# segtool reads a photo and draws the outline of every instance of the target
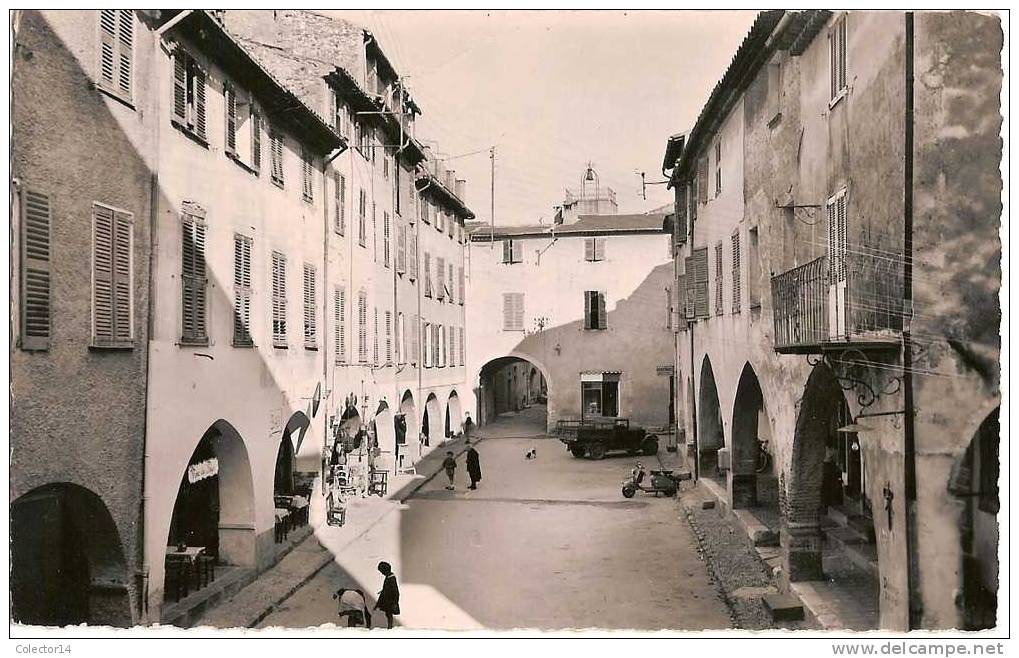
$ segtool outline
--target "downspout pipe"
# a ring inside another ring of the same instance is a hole
[[[922,604],[917,591],[918,586],[917,525],[917,508],[914,380],[912,372],[912,352],[911,323],[913,312],[913,238],[914,204],[913,194],[914,180],[914,12],[905,12],[905,100],[904,145],[904,183],[903,304],[904,308],[902,338],[903,385],[905,414],[904,421],[904,479],[906,516],[907,596],[909,616],[907,630],[919,628],[923,615]]]

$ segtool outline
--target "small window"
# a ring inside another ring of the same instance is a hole
[[[116,10],[100,10],[99,15],[99,53],[97,87],[127,102],[131,102],[133,87],[133,54],[134,10],[118,9]]]
[[[591,237],[585,239],[585,260],[592,262],[605,260],[605,254],[606,238],[599,238]]]
[[[503,293],[504,331],[524,331],[524,293]]]
[[[846,41],[847,37],[847,17],[845,13],[836,18],[829,35],[830,61],[831,95],[830,105],[834,105],[848,91],[847,81]]]
[[[522,251],[523,243],[520,241],[509,239],[503,240],[503,263],[508,264],[518,263],[522,262]]]
[[[173,57],[174,75],[173,123],[180,129],[199,140],[202,144],[207,144],[206,123],[206,75],[204,71],[187,51],[178,46]]]
[[[585,291],[584,295],[585,305],[585,323],[584,328],[588,330],[602,330],[607,328],[607,318],[605,294],[600,291]]]
[[[93,347],[131,347],[133,343],[133,283],[132,279],[133,215],[98,204],[93,204]],[[39,237],[32,235],[32,242]]]

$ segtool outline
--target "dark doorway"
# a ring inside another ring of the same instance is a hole
[[[274,495],[293,495],[294,491],[294,450],[292,442],[289,435],[284,435],[279,448],[276,461],[274,477]]]
[[[174,507],[168,538],[168,545],[175,546],[180,545],[204,547],[206,554],[217,558],[219,550],[219,519],[220,513],[218,461],[213,445],[212,429],[200,441],[192,455],[182,477]]]

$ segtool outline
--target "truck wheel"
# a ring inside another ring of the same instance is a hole
[[[635,494],[635,489],[631,486],[627,485],[622,488],[622,494],[626,499],[632,498]]]
[[[652,436],[648,436],[641,444],[642,453],[646,456],[653,456],[657,454],[658,450],[658,442],[656,437]]]
[[[592,459],[597,460],[603,459],[607,450],[603,442],[592,442],[587,449],[587,456]]]
[[[586,452],[582,446],[572,446],[568,448],[568,449],[571,454],[576,458],[582,458]]]

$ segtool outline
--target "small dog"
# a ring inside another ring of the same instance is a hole
[[[536,459],[537,454],[536,452],[536,448],[532,447],[526,454],[525,452],[525,459],[527,460]]]

